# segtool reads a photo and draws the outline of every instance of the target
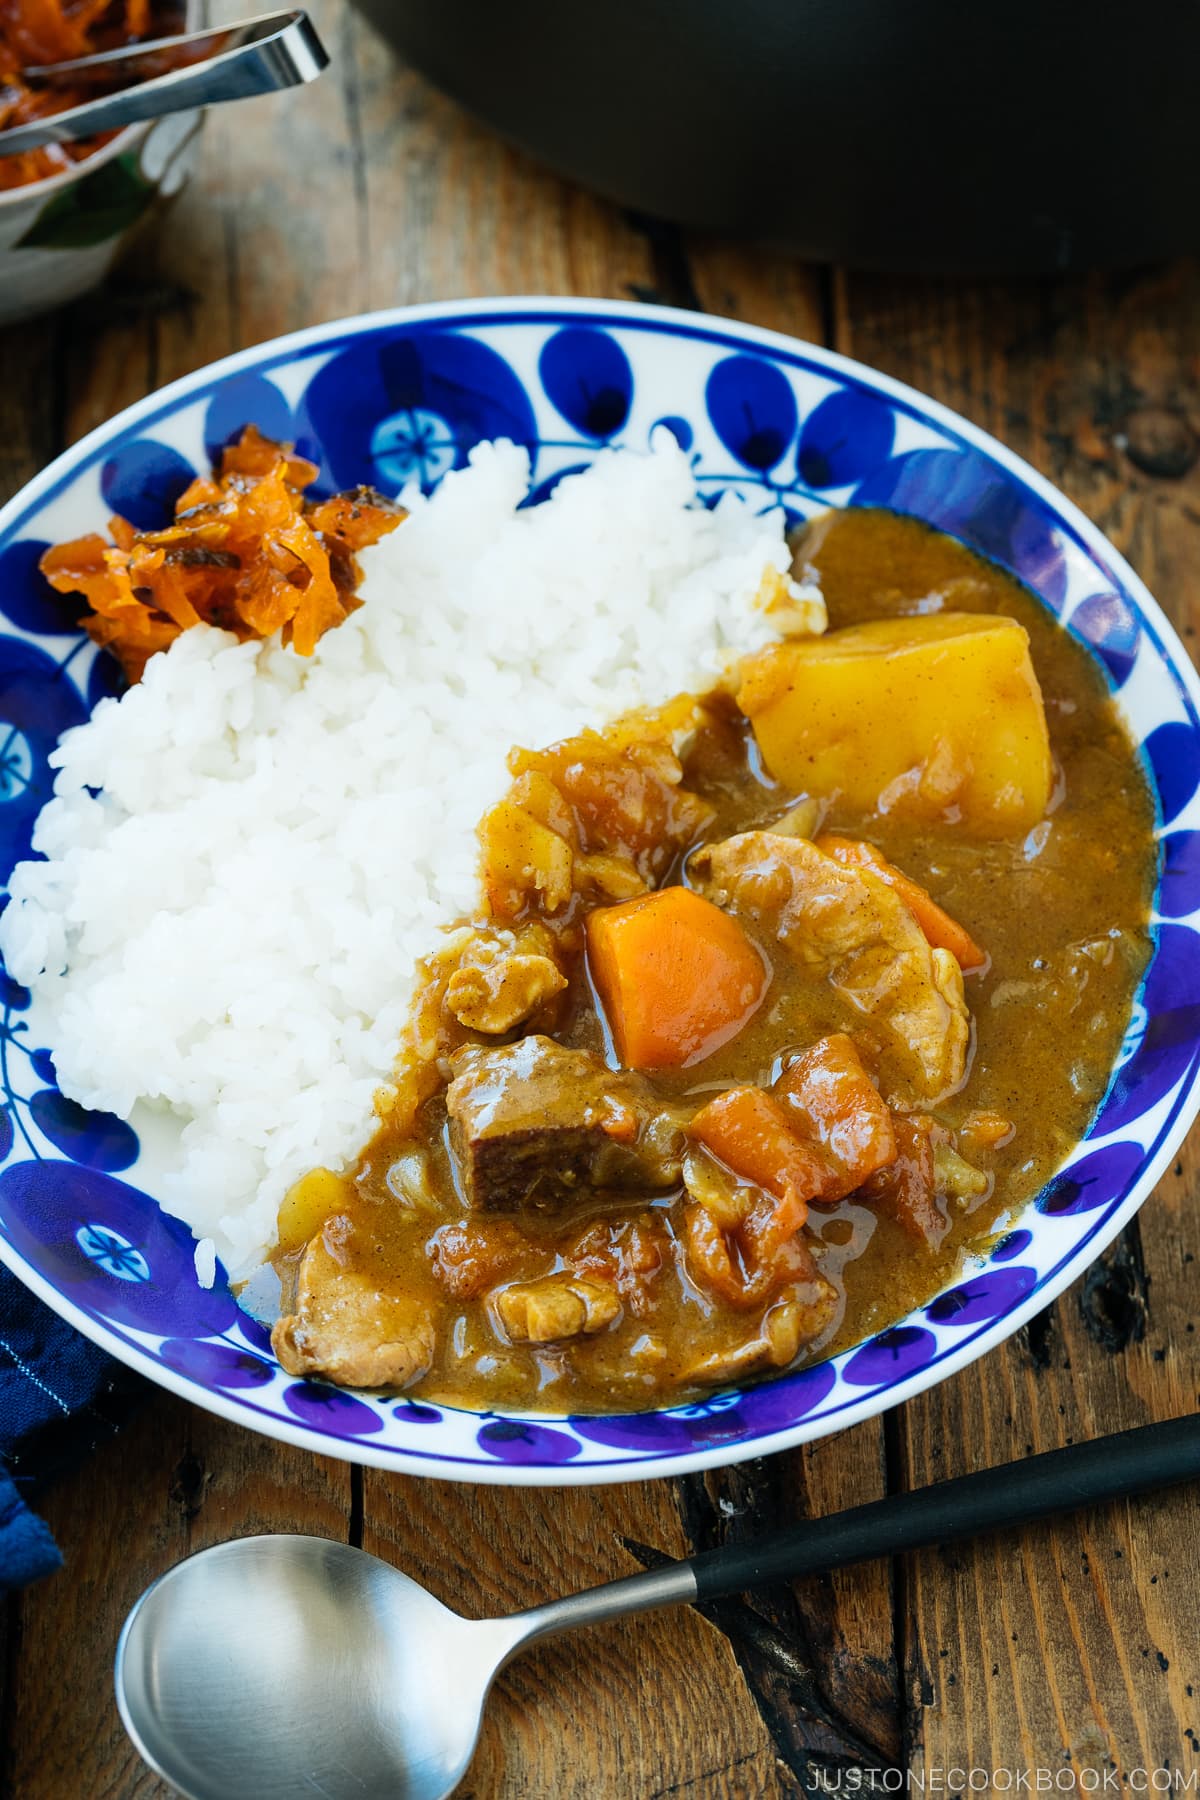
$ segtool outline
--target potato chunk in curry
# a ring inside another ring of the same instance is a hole
[[[1044,816],[1051,794],[1052,764],[1042,695],[1030,656],[1028,632],[1012,618],[937,611],[924,616],[873,620],[814,639],[790,641],[767,649],[745,666],[737,702],[750,720],[769,771],[793,790],[838,798],[849,808],[932,819],[949,816],[983,837],[1024,833]]]

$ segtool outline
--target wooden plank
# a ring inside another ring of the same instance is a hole
[[[461,297],[521,294],[623,296],[653,279],[653,250],[646,236],[616,210],[553,175],[488,132],[399,61],[371,29],[357,21],[348,35],[345,54],[356,98],[352,140],[356,189],[360,194],[362,253],[366,268],[366,304],[373,307]]]
[[[534,1648],[505,1673],[487,1710],[480,1748],[464,1793],[475,1796],[555,1795],[555,1800],[588,1800],[608,1794],[645,1798],[680,1792],[735,1796],[767,1796],[794,1791],[779,1782],[771,1740],[741,1679],[728,1639],[690,1611],[648,1616]],[[672,1484],[659,1482],[622,1488],[545,1490],[458,1487],[367,1473],[364,1547],[404,1567],[448,1604],[473,1617],[514,1611],[557,1595],[634,1572],[639,1562],[625,1542],[650,1544],[674,1557],[687,1551]]]
[[[0,1594],[0,1793],[6,1800],[13,1793],[10,1745],[12,1736],[11,1723],[15,1702],[15,1673],[20,1650],[20,1624],[18,1602],[8,1594]]]
[[[67,1560],[64,1572],[24,1592],[17,1601],[22,1636],[8,1713],[8,1791],[22,1800],[65,1800],[69,1796],[120,1796],[122,1800],[167,1800],[173,1791],[146,1770],[123,1731],[112,1696],[112,1658],[123,1617],[147,1584],[184,1557],[210,1544],[260,1531],[298,1530],[343,1539],[348,1515],[349,1472],[345,1465],[276,1444],[173,1399],[157,1396],[119,1438],[103,1448],[76,1477],[55,1487],[43,1509]]]
[[[774,330],[815,343],[824,343],[828,334],[829,272],[783,253],[699,234],[689,234],[684,241],[694,300],[703,310]]]
[[[1094,1783],[1113,1770],[1195,1769],[1200,1597],[1191,1496],[1180,1492],[912,1560],[904,1586],[909,1755],[922,1773],[950,1766],[1068,1770]],[[836,293],[836,346],[933,394],[1002,437],[1071,494],[1139,568],[1189,640],[1200,623],[1200,469],[1197,465],[1197,329],[1200,324],[1200,275],[1184,264],[1165,271],[1045,287],[1027,284],[981,288],[839,275]],[[1002,1350],[903,1409],[898,1433],[903,1477],[912,1486],[1113,1429],[1192,1410],[1198,1403],[1194,1365],[1197,1145],[1196,1136],[1137,1220],[1080,1283]]]
[[[0,504],[5,501],[38,472],[59,448],[59,422],[60,400],[56,358],[58,328],[55,320],[42,319],[20,327],[0,331]]]

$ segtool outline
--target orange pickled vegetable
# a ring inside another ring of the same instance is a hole
[[[876,847],[866,842],[830,835],[824,835],[814,840],[818,849],[842,865],[866,869],[893,889],[906,905],[932,947],[950,950],[965,973],[983,968],[988,960],[987,954],[978,946],[965,929],[939,906],[924,888],[889,862]]]
[[[159,0],[153,11],[153,33],[150,0],[0,0],[0,129],[19,126],[63,111],[105,90],[94,78],[77,86],[28,84],[22,73],[27,66],[52,64],[115,48],[153,34],[166,35],[184,30],[185,10],[179,0]],[[90,155],[114,135],[110,132],[79,142],[48,146],[0,158],[0,191],[59,175]]]
[[[794,1204],[799,1214],[789,1229],[797,1230],[804,1221],[809,1201],[822,1197],[836,1173],[819,1147],[806,1142],[790,1124],[782,1106],[759,1087],[740,1087],[725,1091],[706,1104],[691,1120],[688,1133],[727,1166],[736,1176]]]
[[[670,887],[614,906],[593,910],[586,919],[588,964],[623,1066],[642,1069],[685,1066],[709,1055],[743,1028],[762,1000],[770,979],[764,961],[735,919],[688,888]]]
[[[818,1042],[784,1070],[772,1092],[803,1136],[822,1147],[837,1177],[820,1197],[828,1202],[843,1198],[878,1170],[893,1162],[897,1153],[891,1114],[861,1062],[856,1046],[846,1034],[836,1033]]]
[[[96,534],[54,547],[41,558],[41,571],[57,592],[82,592],[92,611],[82,622],[95,642],[117,654],[130,680],[139,679],[147,659],[193,625],[203,621],[247,639],[280,632],[299,654],[310,655],[323,632],[339,623],[358,605],[356,552],[392,531],[404,516],[403,511],[367,489],[315,502],[305,501],[303,490],[319,472],[312,463],[247,426],[238,442],[225,450],[215,477],[197,477],[177,500],[175,522],[159,530],[140,532],[119,516],[110,522],[111,544]]]

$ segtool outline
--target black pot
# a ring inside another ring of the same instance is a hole
[[[683,224],[789,243],[811,259],[891,270],[1047,272],[1141,263],[1200,246],[1197,133],[1200,92],[1200,6],[1193,0],[1008,0],[1002,7],[975,0],[475,0],[355,0],[405,58],[487,123],[565,173],[628,207]]]

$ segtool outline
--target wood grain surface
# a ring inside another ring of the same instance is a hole
[[[913,383],[999,435],[1071,494],[1136,564],[1189,641],[1200,623],[1200,273],[1193,264],[1073,283],[952,284],[858,276],[636,220],[571,188],[488,135],[393,57],[339,0],[311,7],[336,57],[332,72],[308,92],[211,115],[195,180],[98,299],[0,335],[0,499],[62,448],[144,392],[236,347],[385,303],[522,292],[630,297],[701,308],[823,341]],[[642,1800],[877,1791],[945,1792],[972,1770],[974,1792],[1036,1791],[1037,1770],[1064,1791],[1147,1792],[1164,1769],[1179,1792],[1200,1769],[1200,1554],[1191,1496],[1182,1492],[685,1613],[626,1623],[529,1653],[499,1684],[465,1793],[482,1800]],[[314,1459],[153,1393],[128,1429],[53,1491],[46,1506],[67,1570],[10,1604],[0,1660],[0,1794],[26,1800],[159,1800],[170,1791],[141,1765],[120,1728],[111,1697],[110,1662],[121,1619],[144,1584],[189,1551],[234,1535],[293,1528],[347,1538],[400,1563],[467,1614],[514,1608],[687,1551],[1196,1405],[1197,1159],[1191,1147],[1141,1214],[1084,1279],[1003,1348],[896,1413],[804,1450],[708,1476],[613,1489],[509,1490],[419,1482]]]

